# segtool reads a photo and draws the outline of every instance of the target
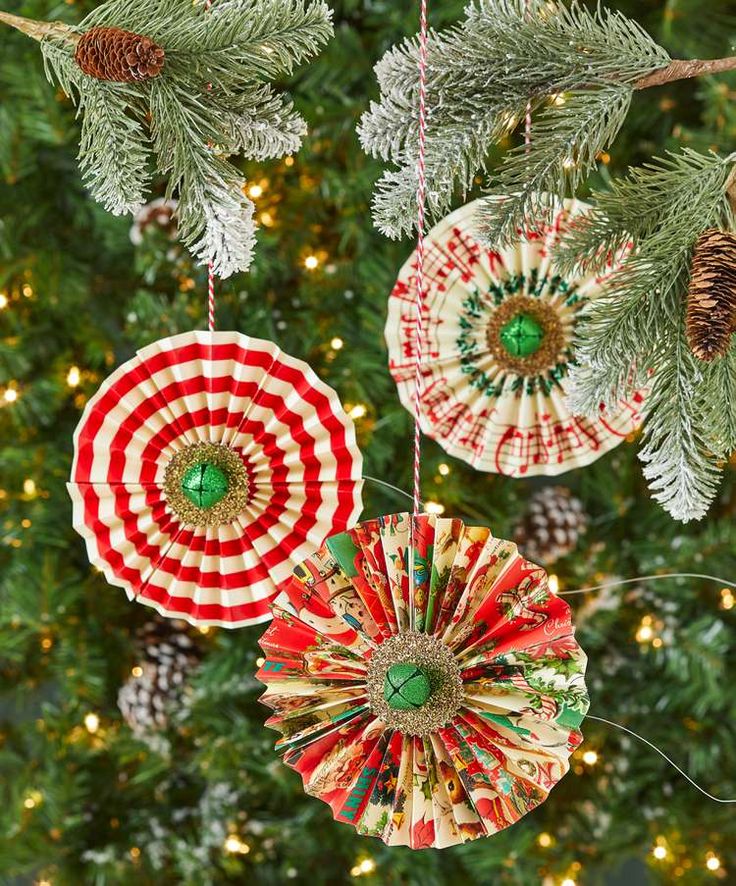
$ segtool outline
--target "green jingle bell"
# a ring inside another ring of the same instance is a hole
[[[229,487],[228,476],[218,465],[208,462],[201,462],[188,469],[181,480],[181,490],[188,500],[197,507],[205,510],[213,507],[227,495]]]
[[[431,685],[429,677],[426,671],[417,665],[410,663],[398,663],[391,666],[387,672],[384,684],[384,697],[389,707],[395,710],[411,710],[421,708],[427,701],[431,694]]]
[[[532,355],[540,348],[545,335],[545,330],[534,316],[524,313],[519,313],[506,323],[500,330],[500,340],[507,352],[514,357],[528,357]]]

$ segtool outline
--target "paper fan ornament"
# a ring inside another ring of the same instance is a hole
[[[353,423],[343,410],[336,393],[303,362],[282,353],[274,343],[230,332],[191,332],[158,341],[142,350],[107,379],[87,406],[75,434],[75,456],[69,488],[74,505],[74,526],[85,539],[91,562],[128,595],[162,613],[195,623],[238,627],[270,618],[269,604],[298,562],[318,548],[327,536],[351,526],[361,513],[361,456],[356,445]]]
[[[575,200],[557,204],[555,219],[545,234],[521,236],[511,248],[494,251],[482,247],[472,235],[477,200],[449,215],[426,235],[424,324],[421,354],[423,378],[420,403],[420,424],[424,433],[438,442],[447,452],[482,470],[513,476],[554,475],[589,464],[619,444],[640,424],[641,394],[622,404],[616,412],[604,412],[595,421],[572,415],[565,402],[568,367],[573,359],[572,341],[577,320],[587,304],[600,295],[602,279],[590,276],[564,277],[557,272],[550,252],[562,229],[589,207]],[[391,370],[404,406],[414,413],[416,252],[403,268],[390,297],[386,330]]]
[[[541,803],[569,768],[569,757],[583,739],[578,729],[589,706],[584,677],[586,658],[575,639],[568,605],[549,591],[545,571],[521,558],[514,543],[493,537],[487,528],[465,526],[461,520],[399,514],[368,521],[328,539],[321,550],[301,565],[274,604],[274,619],[260,641],[267,657],[257,675],[268,686],[261,700],[275,711],[266,724],[283,733],[277,744],[286,763],[301,774],[306,792],[328,802],[336,819],[354,825],[360,833],[381,838],[386,844],[442,848],[493,834],[514,823]]]

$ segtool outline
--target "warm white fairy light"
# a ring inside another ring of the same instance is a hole
[[[444,505],[438,502],[434,501],[427,501],[424,506],[425,513],[436,515],[440,515],[444,513],[445,509]]]
[[[26,496],[32,496],[36,494],[37,489],[35,481],[31,478],[26,478],[23,483],[23,491]]]
[[[445,463],[441,463],[438,467],[438,471],[441,476],[445,476],[449,475],[450,471],[450,466]]]
[[[68,385],[73,388],[79,386],[81,379],[81,373],[79,367],[73,364],[70,368],[67,374],[66,380]]]
[[[338,337],[333,337],[330,342],[330,346],[332,349],[337,351],[342,349],[344,346],[344,342],[342,338]]]
[[[588,750],[583,753],[582,758],[584,763],[589,766],[594,766],[598,761],[598,755],[596,751],[592,750]]]
[[[0,310],[4,309],[8,306],[9,300],[5,293],[0,293]]]
[[[667,856],[667,850],[665,846],[661,844],[656,844],[652,850],[652,854],[656,860],[664,860]]]
[[[8,403],[13,403],[17,401],[19,395],[17,389],[9,387],[4,390],[3,396],[4,400]]]
[[[559,577],[555,574],[550,574],[548,577],[548,585],[550,593],[554,595],[557,595],[559,591]]]
[[[131,671],[132,676],[137,677],[138,677],[142,676],[143,672],[143,668],[140,666],[134,666]]]
[[[349,410],[349,414],[351,418],[356,419],[364,418],[367,413],[367,407],[363,404],[357,404]]]
[[[725,610],[732,610],[736,604],[736,598],[733,592],[730,588],[723,588],[720,593],[721,595],[721,608]]]
[[[257,199],[262,196],[264,191],[263,187],[259,184],[252,184],[248,189],[248,196],[253,199]]]
[[[84,723],[85,727],[90,734],[95,734],[99,730],[100,724],[99,716],[93,712],[87,713],[84,718]]]
[[[353,866],[350,872],[352,877],[356,877],[372,873],[376,870],[376,864],[374,860],[370,858],[364,858]]]
[[[565,878],[561,883],[560,886],[577,886],[576,881],[571,878],[567,877],[569,878]]]
[[[310,254],[304,259],[304,263],[305,267],[309,270],[315,270],[319,265],[319,259],[315,254]]]
[[[548,848],[552,845],[553,841],[552,837],[548,832],[543,832],[538,835],[537,840],[538,845],[542,848]]]
[[[710,871],[714,872],[719,870],[721,867],[721,862],[719,858],[712,852],[707,855],[706,861],[706,868]]]
[[[243,855],[250,852],[250,846],[246,843],[236,834],[230,834],[226,839],[224,845],[225,851],[231,854],[239,854]]]

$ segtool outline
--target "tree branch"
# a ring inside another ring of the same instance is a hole
[[[726,71],[736,70],[736,57],[728,57],[720,59],[704,60],[673,60],[670,64],[647,75],[634,83],[634,89],[639,90],[659,86],[674,81],[715,74]]]
[[[49,22],[37,21],[8,13],[0,11],[0,21],[16,29],[40,42],[47,37],[55,37],[75,45],[82,36],[77,33],[67,24],[60,22]]]

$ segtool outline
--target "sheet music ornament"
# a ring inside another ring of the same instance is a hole
[[[555,269],[552,249],[564,228],[589,207],[578,201],[558,202],[554,221],[543,234],[521,234],[512,247],[495,251],[482,247],[473,235],[476,202],[466,205],[444,219],[428,233],[426,243],[420,420],[423,433],[439,442],[447,452],[481,470],[516,477],[557,474],[590,464],[621,442],[640,425],[641,392],[612,412],[602,409],[596,420],[573,416],[565,402],[568,367],[574,363],[575,324],[588,305],[600,295],[603,278],[590,276],[565,277]],[[416,253],[405,263],[390,297],[385,333],[391,370],[403,404],[410,412],[414,410]]]
[[[579,728],[589,704],[584,678],[586,657],[574,637],[568,605],[549,591],[546,572],[520,556],[514,543],[493,537],[488,528],[465,526],[461,520],[403,513],[373,519],[328,539],[320,551],[298,567],[273,606],[274,618],[260,641],[266,656],[257,676],[267,687],[261,700],[275,712],[266,723],[283,734],[276,744],[288,765],[300,773],[306,792],[328,802],[335,818],[391,845],[444,848],[493,834],[514,823],[544,801],[569,768],[569,757],[583,740]]]

